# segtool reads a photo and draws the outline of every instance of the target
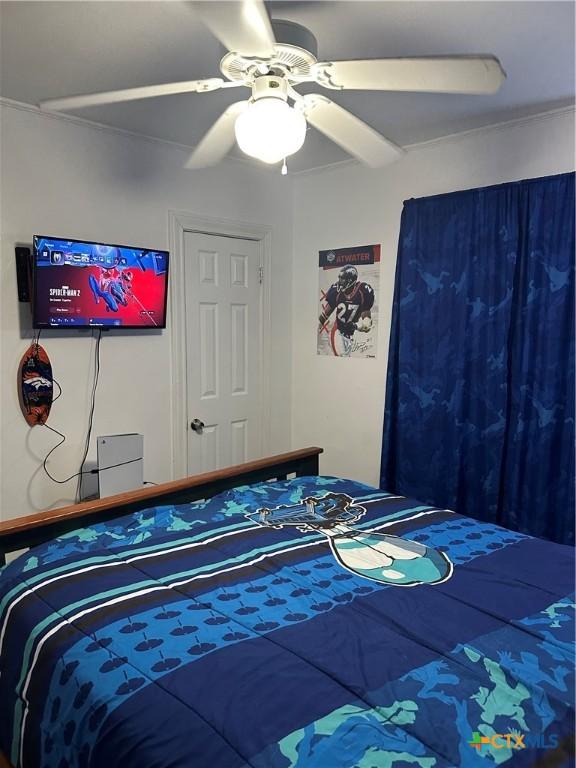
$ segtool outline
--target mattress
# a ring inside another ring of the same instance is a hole
[[[16,768],[245,768],[384,768],[507,765],[536,765],[553,756],[556,765],[574,765],[570,750],[574,732],[574,550],[532,538],[343,479],[310,477],[238,488],[201,503],[157,507],[67,534],[29,551],[0,571],[0,748]]]

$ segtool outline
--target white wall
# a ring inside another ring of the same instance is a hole
[[[411,149],[401,161],[385,169],[373,171],[352,164],[297,177],[294,187],[293,382],[292,437],[294,447],[315,444],[325,448],[320,468],[323,473],[345,476],[378,486],[387,360],[396,255],[402,203],[405,199],[570,171],[574,169],[574,112],[562,112],[449,138]],[[382,242],[379,343],[377,359],[340,359],[316,356],[316,334],[318,311],[318,250]]]
[[[1,489],[0,518],[8,518],[74,500],[75,483],[55,486],[40,469],[42,459],[58,438],[41,427],[28,428],[19,409],[16,384],[18,364],[32,337],[29,307],[17,303],[14,257],[14,243],[30,243],[34,232],[163,248],[168,248],[168,210],[173,209],[272,227],[272,327],[271,392],[274,400],[270,452],[279,452],[290,448],[290,294],[286,288],[291,282],[291,180],[231,161],[208,171],[186,171],[182,167],[186,154],[179,148],[52,117],[3,104],[1,116],[1,201],[2,205],[1,300]],[[102,363],[93,435],[137,431],[145,435],[145,479],[157,482],[171,479],[171,377],[170,328],[160,334],[104,335],[101,348]],[[86,332],[43,333],[43,342],[52,360],[54,374],[65,390],[61,399],[54,404],[49,423],[67,435],[66,443],[50,458],[51,473],[63,478],[77,471],[86,434],[93,344]],[[88,456],[94,459],[95,445]]]

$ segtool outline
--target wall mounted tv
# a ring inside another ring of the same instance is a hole
[[[85,328],[136,329],[165,328],[168,278],[169,253],[164,251],[42,236],[34,236],[33,269],[33,328],[38,329],[81,329]]]

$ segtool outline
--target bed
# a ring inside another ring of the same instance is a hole
[[[0,765],[27,768],[381,768],[471,766],[570,766],[574,764],[574,561],[572,549],[528,537],[348,480],[318,475],[319,448],[311,448],[160,486],[0,524],[0,553],[32,547],[0,570]]]

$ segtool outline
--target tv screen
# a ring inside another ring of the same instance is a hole
[[[35,235],[34,239],[33,302],[33,325],[35,329],[52,328],[82,328],[97,327],[134,329],[140,328],[165,328],[169,252]]]

